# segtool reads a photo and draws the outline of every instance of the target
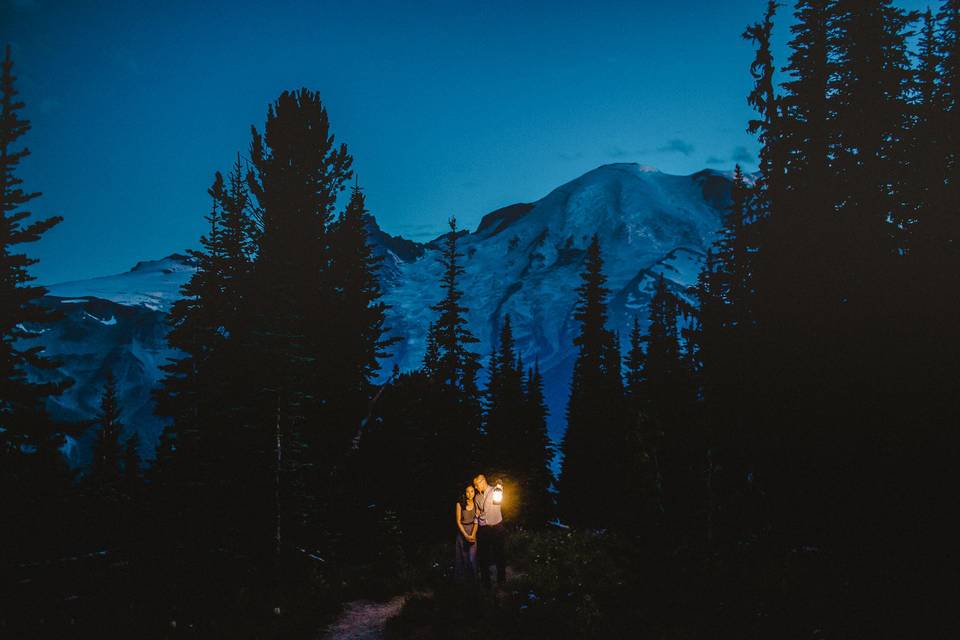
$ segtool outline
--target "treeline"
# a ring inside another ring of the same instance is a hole
[[[784,570],[779,611],[766,622],[790,620],[800,636],[824,627],[842,635],[882,635],[911,629],[918,619],[942,621],[946,595],[937,587],[950,571],[946,519],[940,505],[950,502],[951,469],[958,450],[960,320],[960,2],[944,2],[937,13],[907,13],[888,1],[802,0],[796,3],[787,61],[775,61],[771,44],[777,3],[770,2],[762,19],[743,34],[756,48],[749,102],[758,113],[748,127],[761,140],[760,171],[750,177],[735,171],[731,205],[695,288],[672,292],[661,278],[653,296],[646,335],[635,324],[625,361],[619,352],[620,339],[606,329],[606,291],[597,241],[589,251],[576,315],[581,324],[560,479],[561,513],[573,523],[632,531],[661,540],[666,551],[703,553],[701,561],[717,568],[715,590],[727,590],[727,615],[735,602],[777,601],[775,596],[741,596],[750,580],[730,566]],[[621,496],[623,506],[613,506],[599,496]],[[806,585],[791,593],[791,579]]]

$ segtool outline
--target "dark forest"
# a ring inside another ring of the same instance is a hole
[[[381,362],[394,348],[379,274],[384,261],[370,246],[366,193],[318,90],[297,87],[277,95],[241,150],[211,177],[205,234],[190,255],[197,267],[169,313],[167,341],[181,356],[166,363],[154,393],[156,413],[166,421],[155,458],[145,459],[136,436],[123,437],[122,404],[111,372],[102,388],[99,414],[84,424],[60,420],[48,407],[74,381],[56,376],[58,361],[29,343],[59,318],[34,280],[26,248],[63,220],[31,214],[44,200],[18,177],[31,108],[18,99],[15,58],[7,46],[0,90],[0,545],[3,555],[0,637],[322,637],[350,602],[404,600],[383,631],[386,638],[822,638],[949,637],[955,597],[955,525],[948,525],[960,423],[960,1],[948,0],[925,14],[908,13],[887,0],[800,0],[792,7],[770,2],[742,35],[755,51],[748,102],[756,117],[743,124],[760,142],[759,172],[735,170],[721,228],[693,287],[681,295],[660,277],[648,308],[626,336],[609,328],[606,248],[596,235],[578,251],[574,353],[562,439],[550,439],[541,363],[522,360],[509,314],[502,315],[493,353],[480,354],[469,322],[461,228],[453,216],[438,246],[439,271],[421,367],[381,371]],[[479,471],[504,483],[508,580],[495,590],[453,579],[453,504]],[[90,467],[72,468],[60,452],[67,435],[95,433]],[[776,60],[771,35],[790,17],[788,58]]]

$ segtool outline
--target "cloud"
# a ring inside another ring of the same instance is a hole
[[[690,143],[684,140],[677,138],[675,138],[668,141],[667,144],[657,149],[657,151],[662,152],[671,153],[675,152],[688,156],[694,151],[695,147]]]
[[[710,156],[705,160],[706,164],[711,165],[717,165],[724,164],[726,161],[723,159],[716,156]]]
[[[743,164],[748,163],[752,164],[756,161],[754,157],[744,146],[737,146],[733,151],[731,159],[734,162]]]
[[[610,148],[607,152],[607,156],[611,158],[621,158],[629,156],[630,154],[628,151],[620,147],[615,147]]]

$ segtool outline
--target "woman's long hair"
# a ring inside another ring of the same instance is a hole
[[[472,484],[468,483],[462,490],[459,496],[458,501],[462,509],[466,509],[467,504],[466,491],[466,487],[472,487]]]

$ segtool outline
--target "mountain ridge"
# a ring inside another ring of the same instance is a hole
[[[644,326],[656,278],[662,273],[672,289],[682,295],[696,280],[704,252],[716,236],[730,192],[731,174],[708,169],[680,177],[634,163],[614,163],[600,166],[552,190],[538,201],[511,204],[486,214],[474,230],[459,232],[465,272],[462,281],[470,326],[480,340],[476,347],[483,359],[490,353],[503,314],[511,313],[518,350],[528,364],[538,359],[545,379],[551,437],[558,439],[562,433],[567,390],[575,354],[572,343],[576,331],[573,309],[585,248],[595,232],[600,237],[610,292],[610,327],[626,336],[635,314]],[[119,379],[126,423],[140,432],[144,454],[149,458],[164,423],[152,413],[150,391],[160,377],[159,365],[177,354],[165,344],[166,314],[197,265],[185,253],[173,253],[161,259],[141,261],[125,273],[49,285],[44,303],[67,311],[63,320],[36,340],[65,362],[60,372],[76,379],[77,384],[51,407],[59,417],[86,420],[95,413],[102,380],[109,368]],[[381,382],[396,363],[403,371],[420,366],[431,307],[438,299],[440,238],[422,244],[383,231],[373,215],[366,221],[375,253],[383,257],[380,277],[388,310],[388,336],[399,338],[391,356],[382,362]],[[89,453],[90,434],[84,434],[73,447],[75,464],[82,464]]]

